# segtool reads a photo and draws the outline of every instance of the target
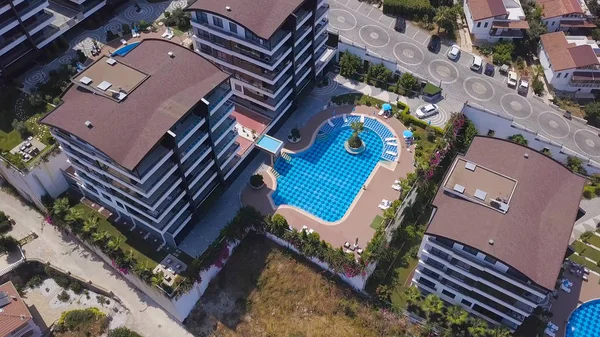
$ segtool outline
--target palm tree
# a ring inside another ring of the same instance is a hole
[[[95,215],[84,220],[84,224],[82,229],[84,233],[90,234],[95,232],[97,228],[99,220]]]
[[[528,145],[528,140],[521,134],[515,134],[513,135],[508,137],[508,141],[509,140],[517,144],[523,145],[526,146]]]
[[[83,218],[84,216],[84,211],[78,208],[70,208],[64,218],[67,222],[72,223],[77,221]]]
[[[456,22],[458,13],[455,7],[449,7],[443,6],[437,8],[436,13],[432,21],[438,25],[438,34],[440,31],[441,27],[444,27],[447,31],[447,27],[453,27]]]
[[[123,237],[119,235],[118,236],[112,237],[107,244],[107,248],[111,250],[112,251],[116,251],[120,246],[123,241]]]
[[[468,312],[458,306],[455,305],[448,308],[447,312],[446,319],[450,325],[450,327],[458,329],[462,327],[467,323],[468,319]]]
[[[101,230],[92,234],[92,242],[97,244],[101,244],[106,241],[109,237],[109,236],[108,232]]]
[[[509,329],[496,327],[490,330],[489,331],[489,336],[492,337],[510,337],[511,335],[510,331],[508,330]]]
[[[442,315],[442,313],[444,308],[444,304],[442,300],[438,297],[436,295],[430,294],[425,299],[422,305],[422,309],[426,314],[429,319],[431,319],[436,317]]]
[[[348,145],[352,148],[357,149],[361,147],[363,143],[359,136],[360,133],[364,131],[364,124],[361,122],[352,122],[350,126],[353,131],[354,131],[351,136],[348,140]]]
[[[363,122],[359,122],[355,121],[356,122],[352,122],[350,126],[353,131],[357,134],[359,134],[363,132],[364,130],[364,124]]]
[[[53,213],[60,217],[61,218],[63,218],[66,213],[69,209],[70,208],[68,199],[65,197],[66,198],[61,198],[56,200],[52,208]]]
[[[488,333],[488,327],[487,323],[480,319],[473,319],[470,327],[468,327],[468,331],[471,336],[472,337],[486,337]]]
[[[164,273],[161,271],[157,272],[159,273],[153,274],[153,275],[150,281],[151,281],[152,286],[157,287],[161,285],[164,279]]]

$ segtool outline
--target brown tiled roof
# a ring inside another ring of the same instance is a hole
[[[574,13],[582,14],[584,13],[578,1],[579,0],[536,0],[537,3],[543,7],[543,18],[551,18]]]
[[[15,330],[28,323],[33,318],[27,307],[19,295],[12,282],[8,282],[0,285],[0,292],[6,292],[8,295],[11,302],[8,305],[1,307],[0,316],[0,337],[7,337]]]
[[[563,32],[559,30],[559,32],[544,34],[541,37],[541,43],[554,71],[560,71],[580,67],[584,67],[596,64],[600,64],[592,47],[588,45],[583,45],[577,46],[568,42]]]
[[[222,72],[214,65],[193,51],[168,41],[156,39],[147,39],[122,58],[116,57],[120,61],[150,76],[119,103],[111,99],[74,86],[67,90],[63,98],[64,103],[42,119],[42,123],[53,126],[75,135],[94,146],[126,169],[133,170],[161,139],[170,128],[204,97],[212,90],[227,79],[228,75]],[[89,128],[84,124],[89,120],[94,127]],[[169,57],[167,52],[173,52],[174,57]]]
[[[485,19],[501,15],[506,15],[507,13],[504,5],[502,0],[468,0],[468,4],[474,21]]]
[[[427,234],[444,237],[464,244],[490,255],[524,274],[534,282],[547,289],[554,289],[578,210],[585,179],[572,173],[562,165],[552,159],[533,150],[505,140],[476,136],[465,156],[467,160],[514,179],[517,183],[506,214],[474,202],[447,195],[441,187],[432,204],[438,209],[427,229]],[[494,245],[488,244],[490,239],[494,239]],[[524,153],[529,154],[529,158],[525,158]]]
[[[521,21],[508,21],[510,22],[504,21],[494,21],[492,24],[492,28],[501,28],[522,29],[529,29],[528,21],[524,20],[519,20]]]
[[[300,0],[231,0],[224,2],[212,0],[198,0],[187,8],[189,10],[198,10],[213,13],[235,22],[248,29],[258,36],[264,39],[269,39],[281,26],[289,16],[296,11],[304,1]],[[226,6],[230,7],[230,11],[226,10]]]

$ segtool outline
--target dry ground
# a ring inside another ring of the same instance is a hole
[[[256,337],[261,336],[318,337],[345,337],[354,336],[358,337],[403,336],[408,326],[404,319],[376,309],[348,288],[339,284],[301,258],[281,248],[264,237],[252,235],[242,242],[224,268],[213,281],[186,321],[186,328],[196,336],[241,336]]]

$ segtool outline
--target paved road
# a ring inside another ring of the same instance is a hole
[[[124,306],[131,311],[126,325],[147,337],[159,337],[170,336],[185,337],[192,336],[187,330],[169,316],[151,299],[124,280],[110,267],[84,247],[68,237],[64,237],[50,225],[41,226],[42,216],[34,209],[23,205],[19,200],[12,196],[0,190],[0,209],[16,220],[16,225],[11,234],[18,238],[24,233],[34,231],[40,236],[22,247],[27,258],[38,258],[49,262],[76,275],[92,281],[114,292],[123,302]]]
[[[368,4],[353,0],[331,0],[330,4],[329,23],[332,29],[339,31],[340,35],[388,59],[397,61],[400,67],[434,83],[440,83],[444,91],[445,99],[439,103],[440,107],[447,112],[459,111],[467,100],[493,111],[514,118],[515,122],[538,132],[545,137],[585,156],[596,160],[600,158],[600,142],[599,131],[581,123],[567,120],[551,107],[532,97],[530,91],[528,99],[518,95],[515,90],[507,87],[505,77],[497,73],[493,78],[473,72],[468,68],[473,56],[463,51],[458,61],[450,61],[446,56],[450,43],[442,45],[441,51],[437,54],[429,52],[426,47],[430,37],[427,32],[408,24],[405,33],[398,33],[393,28],[396,19],[382,14],[380,10]]]

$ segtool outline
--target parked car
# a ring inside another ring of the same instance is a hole
[[[483,62],[481,57],[477,56],[473,56],[473,59],[470,66],[470,69],[476,72],[480,72],[482,68]]]
[[[439,52],[439,51],[441,47],[441,38],[437,35],[432,35],[427,47],[430,52],[434,52],[435,53]]]
[[[508,74],[507,79],[507,83],[509,87],[513,88],[517,86],[517,74],[513,71],[509,71]]]
[[[519,81],[519,86],[518,84],[517,92],[522,95],[527,96],[529,88],[529,79],[526,77],[521,77]]]
[[[489,63],[487,63],[484,69],[484,74],[488,76],[493,77],[495,72],[495,66],[493,64]]]
[[[416,112],[416,116],[421,119],[429,117],[439,113],[439,109],[437,105],[435,104],[429,104],[418,108]]]
[[[405,19],[401,18],[397,18],[395,22],[394,30],[398,31],[396,32],[404,33],[406,30],[406,23]]]
[[[459,58],[460,54],[460,47],[457,45],[455,44],[451,46],[447,54],[447,57],[452,60],[456,60]]]

